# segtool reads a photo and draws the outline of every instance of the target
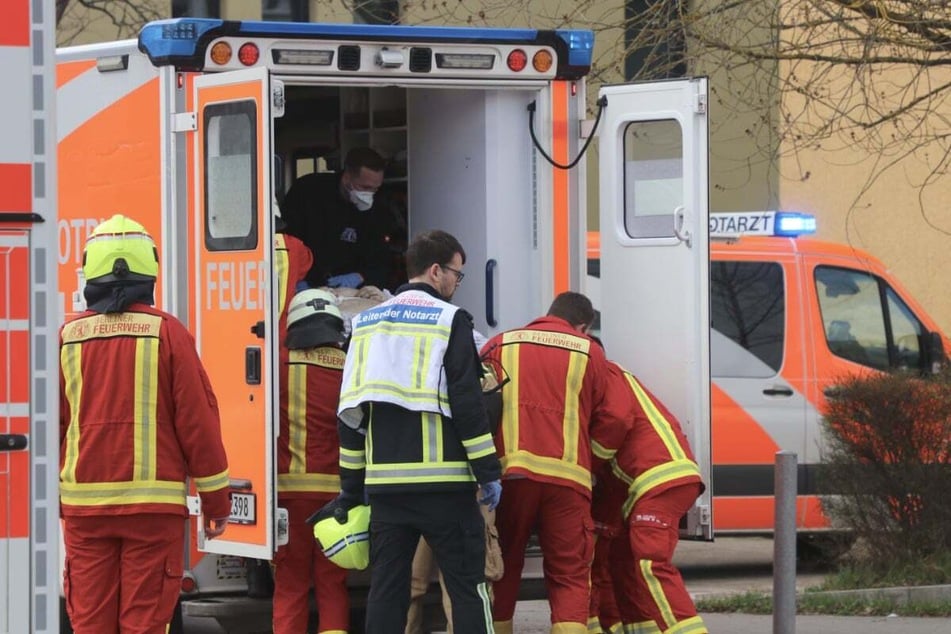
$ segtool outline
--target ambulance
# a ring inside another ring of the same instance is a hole
[[[794,451],[798,458],[797,525],[800,557],[829,555],[851,543],[822,511],[817,491],[817,472],[823,457],[821,416],[829,396],[834,394],[838,382],[851,375],[901,368],[930,372],[943,361],[951,343],[933,320],[879,260],[859,249],[809,238],[817,229],[814,215],[795,212],[710,213],[710,316],[712,399],[712,483],[716,534],[770,534],[774,525],[773,475],[776,451]],[[589,235],[589,286],[597,288],[597,232]]]
[[[556,293],[583,288],[586,262],[585,150],[593,134],[599,135],[603,284],[619,290],[601,301],[602,336],[613,357],[637,374],[678,414],[709,480],[710,432],[707,170],[707,82],[705,78],[602,87],[595,116],[587,118],[585,80],[592,61],[592,31],[173,19],[146,24],[136,40],[57,50],[58,135],[61,213],[58,228],[61,311],[67,315],[82,309],[81,255],[86,234],[99,222],[117,211],[134,217],[156,237],[161,255],[156,304],[180,317],[192,331],[218,397],[233,489],[232,522],[223,537],[205,541],[200,522],[189,523],[191,548],[183,588],[186,608],[197,610],[202,598],[245,591],[244,562],[270,560],[284,536],[285,517],[276,504],[274,446],[277,429],[276,272],[272,265],[274,205],[303,174],[336,170],[349,147],[372,146],[388,160],[385,186],[391,196],[405,201],[405,241],[418,232],[438,228],[458,235],[467,252],[466,279],[453,300],[474,315],[476,328],[487,336],[522,325],[543,313]],[[689,513],[683,532],[693,539],[710,539],[714,528],[708,494]],[[246,616],[237,606],[227,606],[220,614]]]
[[[53,1],[13,0],[4,3],[0,32],[0,77],[6,93],[0,103],[0,319],[0,633],[59,633],[59,571],[58,428],[59,380],[56,236],[57,220],[54,69],[55,17]]]

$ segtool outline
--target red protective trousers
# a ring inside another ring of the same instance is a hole
[[[97,634],[121,632],[125,634],[165,634],[180,594],[184,562],[185,519],[182,515],[164,514],[66,516],[63,521],[66,556],[64,575],[64,590],[67,608],[73,630],[77,634]]]
[[[503,479],[503,495],[495,517],[503,556],[504,574],[494,585],[495,596],[493,614],[497,632],[510,632],[524,563],[525,548],[533,531],[537,531],[543,556],[543,569],[554,631],[566,633],[586,632],[590,594],[589,579],[594,546],[594,527],[590,512],[590,501],[572,487],[539,482],[525,478]]]
[[[313,586],[318,612],[318,632],[325,633],[345,634],[349,627],[349,597],[347,589],[347,570],[327,560],[313,534],[313,527],[305,522],[308,517],[334,498],[334,494],[329,493],[309,498],[279,498],[279,505],[289,511],[289,542],[279,548],[274,559],[275,588],[273,598],[273,634],[299,634],[307,631],[310,591]]]
[[[623,632],[622,620],[616,600],[614,586],[611,573],[611,558],[615,540],[621,540],[626,541],[627,535],[615,536],[606,530],[598,532],[595,548],[591,574],[591,593],[588,628],[589,633],[602,632],[613,634]]]
[[[706,634],[707,630],[699,616],[679,572],[672,562],[676,545],[679,539],[678,527],[680,519],[700,494],[700,484],[693,483],[664,490],[653,495],[649,492],[635,504],[628,518],[628,540],[622,536],[615,540],[611,553],[611,571],[618,605],[625,628],[646,634]]]

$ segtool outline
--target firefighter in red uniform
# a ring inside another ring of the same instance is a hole
[[[223,533],[230,512],[228,466],[221,438],[218,405],[190,334],[177,319],[151,306],[159,262],[154,242],[141,225],[119,214],[99,225],[88,238],[82,259],[88,309],[61,328],[60,493],[66,552],[64,587],[72,629],[78,634],[126,633],[157,634],[166,632],[182,587],[186,525],[186,478],[192,478],[201,499],[204,536],[211,539]]]
[[[286,350],[284,343],[287,331],[287,318],[288,302],[297,292],[307,288],[306,277],[313,264],[313,253],[299,238],[283,232],[284,223],[278,218],[274,218],[278,228],[274,238],[274,265],[277,271],[278,283],[278,334],[282,359]]]
[[[307,289],[295,295],[288,307],[287,358],[281,364],[280,434],[278,438],[278,505],[289,512],[289,538],[287,544],[279,548],[275,556],[275,586],[273,600],[273,630],[275,634],[299,634],[307,631],[310,588],[314,586],[319,622],[318,632],[346,634],[349,626],[349,598],[346,585],[347,571],[328,560],[314,538],[312,526],[305,521],[312,513],[334,499],[340,489],[339,466],[339,449],[336,414],[345,356],[341,346],[344,341],[344,322],[333,295],[323,290]]]
[[[623,519],[623,531],[619,537],[611,541],[610,571],[618,606],[625,630],[651,634],[706,634],[707,630],[672,560],[678,539],[679,521],[704,489],[697,463],[678,421],[635,377],[615,364],[611,364],[612,380],[616,382],[613,391],[627,393],[630,398],[630,427],[626,438],[604,473],[613,475],[605,483],[605,503],[611,500]]]
[[[605,388],[609,368],[602,349],[585,334],[596,316],[589,299],[580,293],[566,292],[555,298],[547,314],[520,329],[495,335],[483,348],[482,355],[498,378],[509,381],[502,390],[502,421],[495,440],[503,465],[503,497],[497,513],[497,526],[503,554],[504,574],[495,584],[494,620],[496,633],[510,633],[524,560],[524,551],[531,533],[537,530],[544,559],[544,569],[554,634],[586,633],[590,593],[589,577],[594,545],[594,529],[591,513],[591,453],[608,460],[627,432],[625,398],[618,398]]]

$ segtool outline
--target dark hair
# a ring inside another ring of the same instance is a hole
[[[408,278],[413,278],[422,274],[433,264],[448,265],[456,253],[460,255],[464,265],[466,258],[465,252],[460,242],[452,235],[442,230],[434,230],[417,235],[407,247],[406,256],[406,265]]]
[[[351,174],[355,175],[359,174],[361,168],[366,168],[372,171],[379,172],[384,171],[386,164],[385,160],[375,151],[368,147],[355,147],[348,151],[344,160],[344,169]]]
[[[559,317],[566,320],[573,326],[581,324],[589,325],[594,321],[595,313],[590,299],[581,293],[567,291],[558,295],[553,301],[548,310],[547,315],[552,316]]]

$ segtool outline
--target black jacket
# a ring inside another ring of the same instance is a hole
[[[467,455],[460,439],[490,434],[480,382],[482,371],[472,334],[473,327],[471,315],[460,308],[454,316],[443,364],[448,384],[449,405],[454,417],[443,419],[442,455],[445,461],[467,461]],[[423,426],[420,413],[386,403],[364,404],[364,426],[358,431],[338,421],[341,449],[358,452],[365,451],[366,433],[370,433],[374,455],[366,457],[374,464],[419,464],[423,457]],[[376,484],[367,487],[369,494],[474,490],[475,483],[453,482],[424,482],[426,483]],[[501,479],[501,465],[495,452],[469,462],[470,468],[477,482],[484,483]],[[340,472],[342,492],[349,498],[362,500],[365,470],[349,469],[342,462]],[[435,289],[427,284],[416,283],[403,285],[396,291],[419,290],[439,298]]]

